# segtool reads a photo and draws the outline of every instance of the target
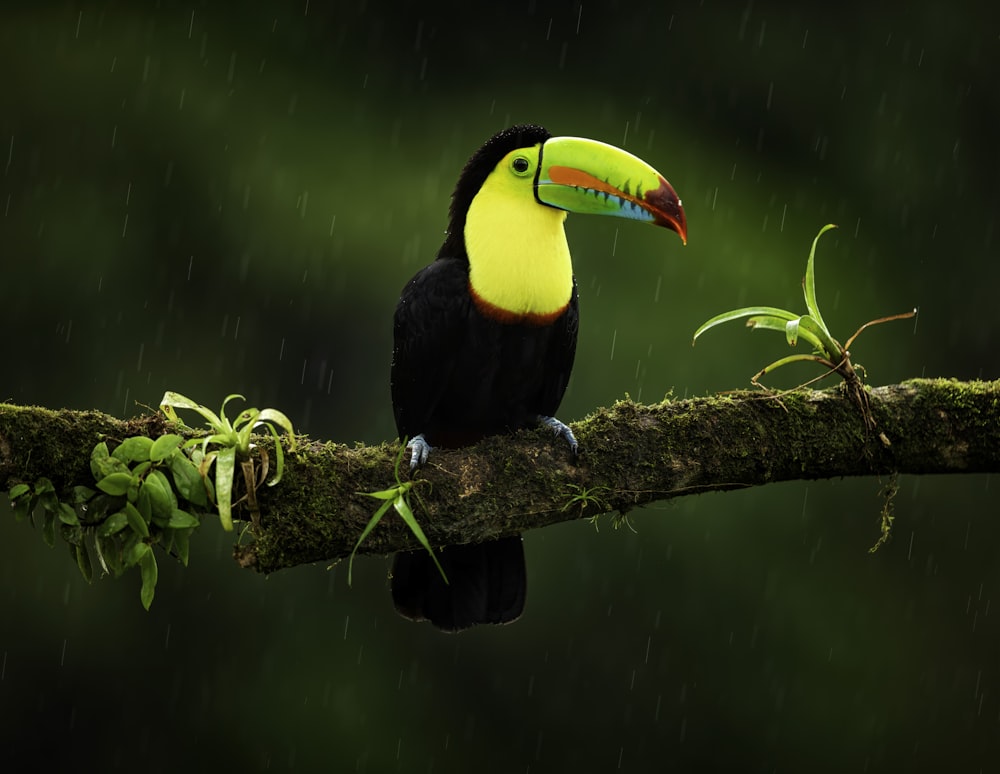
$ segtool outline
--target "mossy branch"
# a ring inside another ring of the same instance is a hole
[[[873,432],[856,405],[841,389],[799,390],[777,396],[747,391],[645,405],[622,401],[572,425],[582,452],[574,463],[564,445],[539,430],[492,438],[463,450],[436,450],[415,485],[425,509],[415,511],[432,545],[480,541],[547,525],[695,493],[751,487],[772,482],[866,475],[1000,472],[1000,382],[920,379],[868,390],[869,408],[878,430]],[[372,499],[365,494],[392,484],[397,444],[352,447],[300,438],[298,451],[289,458],[281,485],[256,491],[261,522],[250,529],[234,552],[239,564],[265,573],[305,563],[331,561],[348,556],[372,515]],[[102,439],[119,439],[138,434],[156,436],[171,429],[159,414],[122,421],[97,412],[60,411],[0,404],[0,487],[4,489],[47,475],[60,492],[90,480],[88,462],[92,447]],[[418,546],[402,520],[385,518],[364,541],[359,552],[383,554]],[[261,435],[254,440],[265,448],[274,441]]]

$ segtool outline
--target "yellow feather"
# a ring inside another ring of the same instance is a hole
[[[558,312],[566,306],[572,293],[572,264],[564,229],[566,212],[538,203],[533,194],[533,177],[511,173],[509,160],[514,154],[526,154],[521,150],[508,155],[489,176],[471,203],[467,216],[464,234],[470,265],[470,285],[478,297],[512,316],[544,316]]]

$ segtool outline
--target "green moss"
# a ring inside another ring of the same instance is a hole
[[[795,391],[774,395],[745,391],[642,405],[626,398],[573,424],[581,445],[579,459],[572,461],[565,446],[540,429],[486,440],[469,450],[441,450],[421,476],[434,483],[419,484],[430,513],[415,513],[434,545],[481,540],[605,510],[625,512],[639,504],[692,492],[735,488],[773,481],[893,472],[995,470],[999,452],[998,384],[933,378],[884,388],[863,388],[878,427],[893,443],[884,448],[841,388]],[[265,572],[347,554],[373,513],[372,499],[360,493],[390,487],[398,442],[366,447],[314,442],[301,438],[302,452],[290,455],[282,484],[257,490],[262,523],[247,533],[250,542],[236,549],[241,562]],[[119,439],[149,431],[148,417],[124,422],[93,412],[62,412],[0,405],[0,477],[7,486],[48,474],[59,492],[89,480],[89,454],[97,438]],[[389,517],[372,532],[361,550],[370,553],[386,553],[415,545],[401,521]],[[580,507],[565,508],[578,493],[599,492],[600,498],[579,497]]]

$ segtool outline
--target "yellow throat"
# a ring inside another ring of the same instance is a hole
[[[464,235],[470,266],[470,289],[481,311],[504,322],[551,322],[565,309],[572,295],[573,280],[571,258],[564,231],[565,211],[540,204],[533,195],[533,168],[512,170],[511,161],[515,156],[526,157],[531,152],[524,148],[510,154],[494,169],[472,201],[467,214]]]

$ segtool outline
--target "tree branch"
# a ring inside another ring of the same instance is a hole
[[[414,488],[413,508],[432,545],[475,542],[543,526],[695,493],[750,487],[780,481],[866,475],[1000,472],[1000,383],[919,379],[866,391],[875,428],[866,425],[858,406],[840,389],[794,391],[779,396],[742,392],[644,405],[621,401],[571,425],[580,443],[580,458],[571,461],[567,448],[540,429],[491,438],[462,450],[435,450]],[[248,539],[233,551],[239,563],[265,573],[305,563],[334,560],[348,555],[380,502],[364,494],[392,486],[398,443],[351,447],[301,438],[301,450],[287,457],[285,475],[278,486],[259,488],[260,524],[251,526]],[[5,489],[47,475],[61,493],[78,484],[93,484],[88,461],[94,444],[140,434],[154,437],[171,429],[159,415],[145,415],[125,422],[97,412],[60,411],[0,404],[0,481]],[[390,511],[358,551],[384,554],[418,546],[408,529]],[[256,439],[265,450],[274,442],[261,436]]]

